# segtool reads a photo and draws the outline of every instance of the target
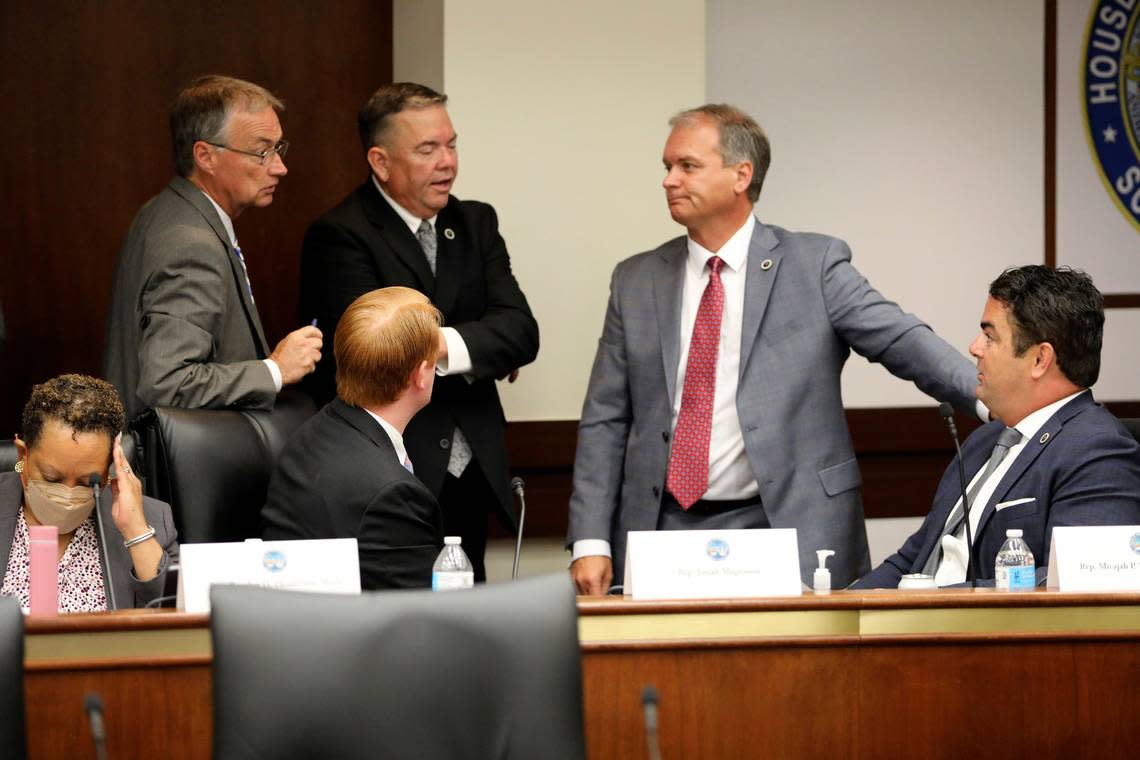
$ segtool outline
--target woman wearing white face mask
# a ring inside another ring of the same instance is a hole
[[[25,609],[29,603],[29,553],[28,526],[55,525],[59,531],[59,609],[67,612],[104,610],[111,607],[95,518],[91,476],[106,484],[112,460],[117,474],[100,495],[114,597],[119,608],[144,606],[162,594],[167,566],[178,558],[178,544],[169,505],[142,496],[141,484],[130,468],[117,437],[124,424],[124,408],[113,387],[105,381],[81,375],[63,375],[34,387],[22,415],[23,437],[16,440],[20,458],[13,473],[0,473],[0,568],[5,568],[1,594],[19,597]]]

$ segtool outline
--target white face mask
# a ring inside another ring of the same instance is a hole
[[[94,506],[94,498],[93,489],[88,486],[69,487],[61,484],[29,479],[24,491],[26,504],[34,517],[41,525],[55,525],[61,534],[69,534],[76,530],[92,513]]]

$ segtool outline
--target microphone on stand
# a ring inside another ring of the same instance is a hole
[[[970,519],[970,507],[967,491],[967,483],[957,429],[953,416],[953,406],[947,402],[940,402],[939,410],[947,425],[955,445],[966,532],[967,556],[966,580],[970,583],[971,587],[976,587],[976,563],[973,548],[972,529]]]
[[[107,760],[105,744],[105,730],[103,712],[103,704],[100,696],[94,692],[88,692],[84,699],[84,708],[89,721],[90,732],[95,746],[97,760]]]
[[[643,688],[641,698],[649,760],[661,760],[657,729],[658,691],[652,684],[648,684]]]
[[[103,563],[104,579],[104,585],[107,597],[108,611],[117,609],[110,561],[101,508],[101,480],[98,474],[92,474],[89,479],[89,484],[93,489],[98,536]]]
[[[525,485],[523,480],[519,477],[513,477],[510,483],[511,489],[517,494],[521,507],[516,542],[512,572],[512,581],[517,579],[522,540],[526,509],[525,496]]]

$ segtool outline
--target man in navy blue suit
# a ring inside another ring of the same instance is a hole
[[[996,556],[1010,528],[1020,529],[1036,560],[1039,584],[1044,582],[1052,528],[1059,526],[1140,524],[1140,447],[1114,416],[1094,401],[1091,389],[1099,374],[1104,317],[1102,296],[1084,272],[1035,265],[1006,270],[991,284],[979,334],[969,349],[977,361],[979,385],[976,392],[997,420],[977,429],[963,444],[962,455],[969,484],[970,519],[979,581],[993,583]],[[931,510],[919,530],[877,568],[854,584],[853,588],[896,588],[903,573],[932,573],[940,587],[965,581],[968,559],[957,462],[952,462],[942,477]]]

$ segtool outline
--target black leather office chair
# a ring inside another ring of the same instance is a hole
[[[25,702],[24,695],[24,623],[18,600],[14,597],[0,597],[0,755],[6,758],[25,758],[26,752]]]
[[[0,440],[0,473],[12,471],[18,459],[18,452],[13,439]],[[137,470],[141,456],[134,438],[130,432],[124,432],[122,441],[123,449],[132,468]]]
[[[170,503],[181,543],[237,541],[260,536],[260,512],[265,503],[268,482],[279,453],[289,435],[317,410],[313,400],[301,391],[293,388],[279,395],[273,411],[189,410],[162,407],[145,410],[131,425],[142,444],[146,494]]]
[[[462,591],[392,591],[340,596],[215,585],[211,592],[211,629],[214,658],[214,757],[235,760],[250,758],[511,758],[580,759],[585,757],[580,659],[574,593],[565,573]]]
[[[1121,422],[1138,442],[1140,442],[1140,418],[1119,418]]]

